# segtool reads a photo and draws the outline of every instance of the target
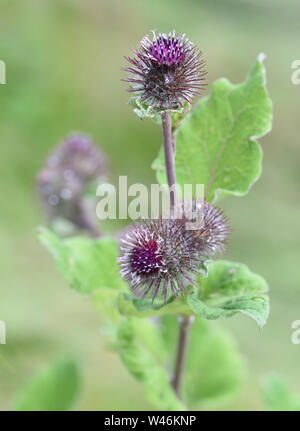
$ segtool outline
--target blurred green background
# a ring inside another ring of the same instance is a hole
[[[223,408],[242,409],[263,409],[260,383],[263,376],[271,371],[280,372],[300,391],[300,377],[299,373],[300,347],[291,343],[291,322],[300,318],[299,206],[300,178],[299,121],[300,86],[291,84],[291,62],[299,57],[299,29],[300,5],[298,0],[213,0],[209,1],[191,0],[81,0],[45,0],[27,2],[20,0],[0,0],[0,59],[7,63],[7,85],[0,85],[0,147],[1,179],[0,210],[1,258],[0,319],[7,323],[7,345],[0,345],[0,409],[10,409],[18,391],[32,374],[61,354],[71,354],[81,363],[83,378],[81,394],[74,408],[79,409],[122,410],[151,408],[138,385],[122,366],[118,356],[105,350],[105,340],[100,335],[101,316],[89,304],[68,288],[47,251],[37,241],[37,226],[44,223],[35,196],[35,176],[52,147],[71,130],[89,132],[110,157],[113,176],[128,175],[130,183],[140,182],[148,184],[156,180],[149,166],[157,154],[161,141],[161,129],[150,121],[140,121],[126,104],[128,97],[120,69],[125,66],[124,57],[150,29],[182,32],[201,47],[208,62],[208,93],[214,80],[226,75],[234,84],[243,81],[259,51],[266,54],[268,89],[274,103],[274,130],[260,141],[264,149],[263,174],[246,198],[228,198],[223,205],[232,222],[234,233],[226,258],[246,263],[252,270],[266,277],[271,289],[271,314],[267,325],[260,333],[254,321],[240,316],[220,323],[230,328],[247,360],[249,371],[248,382],[239,399]]]

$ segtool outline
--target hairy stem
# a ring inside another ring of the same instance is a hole
[[[175,163],[176,141],[176,134],[172,132],[172,120],[171,113],[165,112],[162,115],[162,119],[163,141],[165,161],[166,172],[168,183],[170,190],[170,204],[172,210],[176,202],[176,178]],[[174,378],[172,383],[175,391],[180,399],[181,397],[181,389],[184,372],[190,324],[192,321],[192,316],[181,316],[178,342],[176,363],[175,367]]]
[[[172,143],[174,155],[175,157],[176,151],[176,132],[172,134]]]
[[[174,206],[176,201],[176,183],[175,160],[175,145],[176,139],[172,132],[172,122],[171,113],[167,112],[163,112],[162,117],[163,143],[165,160],[166,172],[168,183],[170,190],[170,200],[171,210]]]
[[[173,386],[175,391],[179,398],[181,398],[181,390],[184,372],[186,358],[190,326],[193,320],[193,316],[183,316],[181,317],[178,342],[177,355],[175,367],[175,372],[173,382]]]

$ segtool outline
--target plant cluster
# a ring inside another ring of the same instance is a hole
[[[270,131],[272,120],[272,105],[267,93],[263,57],[259,55],[243,84],[234,85],[224,78],[214,82],[210,95],[202,97],[194,106],[190,105],[205,87],[206,71],[201,51],[183,35],[177,35],[175,31],[169,34],[155,34],[143,38],[133,57],[126,57],[131,66],[124,69],[130,76],[124,80],[131,84],[129,91],[134,94],[129,103],[140,118],[150,118],[162,126],[163,145],[152,166],[156,172],[159,183],[168,185],[203,184],[205,192],[204,201],[190,195],[190,207],[201,210],[202,220],[195,230],[186,229],[188,214],[183,211],[183,218],[175,218],[176,209],[183,206],[173,187],[170,197],[170,217],[150,220],[139,220],[124,230],[120,241],[97,230],[97,235],[62,238],[50,228],[43,228],[40,235],[41,241],[53,255],[61,272],[72,288],[90,300],[100,311],[104,319],[103,323],[110,338],[110,346],[118,353],[130,373],[143,384],[147,395],[155,407],[165,410],[214,407],[236,395],[244,380],[245,372],[244,360],[231,336],[213,320],[232,317],[238,313],[253,317],[261,329],[269,315],[268,285],[262,277],[254,273],[244,264],[218,259],[228,246],[231,227],[227,218],[218,205],[225,196],[245,196],[261,173],[262,151],[257,139]],[[38,177],[38,191],[49,219],[64,218],[78,227],[96,233],[86,221],[92,219],[82,209],[82,200],[89,183],[107,174],[105,157],[85,137],[71,136],[52,155]]]

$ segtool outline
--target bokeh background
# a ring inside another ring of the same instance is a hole
[[[300,318],[299,205],[300,180],[299,119],[300,86],[291,83],[291,62],[299,57],[299,29],[300,5],[298,0],[184,0],[81,0],[45,0],[35,1],[0,0],[0,59],[7,63],[7,85],[0,85],[0,185],[0,239],[0,318],[7,324],[7,345],[0,345],[0,409],[10,409],[17,393],[33,373],[62,354],[70,354],[79,360],[83,375],[81,393],[74,408],[79,409],[122,410],[151,408],[138,385],[122,366],[118,356],[105,350],[105,340],[100,335],[101,315],[70,289],[59,274],[52,259],[37,241],[37,227],[44,222],[35,197],[35,176],[52,147],[71,131],[78,130],[89,133],[111,158],[113,180],[120,175],[128,175],[130,183],[140,182],[148,184],[156,180],[149,166],[157,154],[161,141],[160,128],[150,121],[139,121],[127,104],[126,85],[119,80],[125,75],[120,70],[125,64],[125,56],[150,29],[183,32],[202,48],[208,63],[208,93],[214,80],[226,75],[234,84],[243,81],[259,51],[266,54],[268,89],[274,103],[274,123],[272,132],[260,141],[264,149],[263,175],[245,198],[228,198],[223,205],[232,222],[234,229],[231,245],[226,258],[247,263],[252,270],[264,276],[270,284],[272,312],[267,324],[260,333],[254,321],[240,316],[222,322],[235,336],[248,364],[248,382],[239,399],[223,408],[240,409],[263,409],[261,382],[266,374],[275,371],[285,376],[300,394],[300,377],[299,372],[300,346],[291,343],[291,322]]]

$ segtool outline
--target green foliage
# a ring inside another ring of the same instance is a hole
[[[171,298],[165,306],[163,303],[152,303],[151,299],[138,299],[127,293],[120,294],[118,298],[118,304],[119,310],[122,315],[130,315],[140,317],[149,317],[179,314],[195,314],[206,319],[214,319],[230,317],[239,312],[247,315],[256,320],[260,328],[265,324],[269,313],[269,303],[268,298],[265,293],[268,291],[268,287],[264,279],[258,275],[251,272],[246,265],[225,261],[217,261],[209,264],[207,278],[202,276],[198,278],[198,283],[199,287],[197,292],[190,292],[183,296],[175,299]]]
[[[254,65],[245,82],[239,85],[233,85],[226,79],[222,79],[215,82],[210,96],[202,99],[197,107],[190,115],[185,118],[177,136],[176,164],[177,182],[182,186],[186,184],[204,184],[206,200],[215,202],[220,197],[231,194],[238,196],[245,195],[255,181],[259,178],[261,171],[262,150],[255,139],[264,135],[271,129],[272,117],[272,106],[265,87],[265,69],[262,62],[262,55],[260,55]],[[158,157],[151,166],[157,171],[158,180],[162,183],[166,183],[165,169],[163,153],[161,150]]]
[[[58,360],[45,369],[36,374],[23,389],[16,399],[14,410],[31,411],[61,411],[70,409],[76,397],[79,387],[79,373],[76,363],[71,359],[64,358]]]
[[[63,240],[47,229],[43,229],[40,236],[42,243],[46,245],[55,258],[59,268],[63,275],[72,287],[80,293],[90,295],[95,306],[106,316],[118,323],[120,318],[119,314],[143,317],[161,316],[168,314],[196,314],[206,319],[214,319],[233,316],[237,312],[241,312],[255,319],[261,328],[265,324],[269,311],[269,304],[266,294],[268,287],[263,278],[251,272],[245,265],[222,261],[218,261],[210,264],[207,278],[199,277],[199,287],[198,294],[192,293],[176,299],[171,298],[166,305],[146,299],[138,299],[129,294],[127,286],[120,277],[116,261],[118,253],[117,244],[114,240],[107,238],[102,238],[96,241],[88,238],[78,237]]]
[[[265,294],[268,290],[267,284],[262,277],[250,271],[246,265],[225,261],[217,261],[209,264],[207,278],[199,278],[199,288],[198,293],[192,293],[188,298],[188,302],[192,310],[198,315],[206,319],[214,319],[230,317],[239,312],[247,315],[256,320],[260,328],[265,324],[269,313],[269,303],[268,298]]]
[[[117,242],[110,238],[101,238],[97,240],[93,240],[85,237],[76,237],[68,239],[61,239],[48,229],[42,228],[40,236],[40,240],[48,249],[54,257],[57,263],[59,269],[72,288],[82,294],[90,295],[100,288],[109,288],[122,291],[127,290],[127,286],[120,277],[117,262],[117,257],[119,252]]]
[[[122,315],[131,315],[139,317],[151,317],[167,315],[172,314],[190,314],[191,312],[190,308],[187,302],[187,295],[176,299],[172,298],[168,301],[166,305],[162,302],[157,303],[156,300],[153,304],[151,299],[140,299],[133,296],[129,294],[124,293],[119,295],[118,304],[119,310]]]
[[[144,319],[139,319],[132,317],[128,317],[122,323],[118,332],[120,354],[122,361],[132,375],[144,385],[147,394],[152,403],[158,408],[162,410],[185,410],[184,406],[177,398],[170,383],[168,373],[164,366],[166,351],[159,331],[156,325],[151,321]]]
[[[220,328],[215,324],[196,317],[195,321],[191,324],[188,347],[186,368],[185,369],[183,391],[183,397],[188,407],[192,409],[197,407],[204,408],[211,408],[230,400],[237,395],[244,381],[245,371],[245,365],[244,360],[240,354],[236,344],[230,335],[224,330]],[[173,362],[176,354],[178,334],[178,318],[175,316],[164,316],[161,321],[161,330],[164,343],[168,352],[168,367],[171,369],[175,368]]]
[[[48,229],[42,228],[40,236],[40,240],[48,249],[54,257],[59,269],[72,288],[81,294],[89,295],[92,303],[101,313],[104,316],[111,319],[116,325],[119,321],[120,316],[117,305],[119,293],[128,291],[127,284],[121,279],[117,262],[117,257],[119,252],[117,244],[115,240],[106,237],[95,240],[85,237],[76,237],[68,239],[62,239]]]
[[[119,290],[107,288],[96,289],[91,299],[91,303],[99,310],[102,315],[109,318],[114,324],[118,324],[120,320],[120,315],[117,304],[118,304],[118,299],[120,294]]]
[[[191,327],[187,361],[184,379],[184,385],[183,390],[189,407],[193,408],[200,404],[201,408],[216,406],[233,398],[238,394],[244,381],[245,371],[245,366],[244,361],[233,338],[224,330],[213,324],[197,318]]]
[[[280,411],[300,411],[300,397],[295,394],[289,385],[284,378],[279,375],[273,374],[268,376],[265,380],[264,385],[264,397],[265,403],[267,410]]]
[[[244,362],[238,351],[237,346],[227,333],[211,323],[196,319],[191,328],[184,382],[183,400],[189,408],[197,407],[212,406],[228,400],[237,394],[244,379]],[[176,316],[165,316],[159,321],[154,322],[146,319],[140,319],[133,317],[126,318],[121,325],[118,333],[120,354],[123,362],[133,376],[144,385],[147,394],[152,403],[158,408],[164,410],[180,410],[185,409],[184,405],[178,401],[171,386],[169,377],[174,366],[173,361],[176,351],[178,331],[178,320]]]

